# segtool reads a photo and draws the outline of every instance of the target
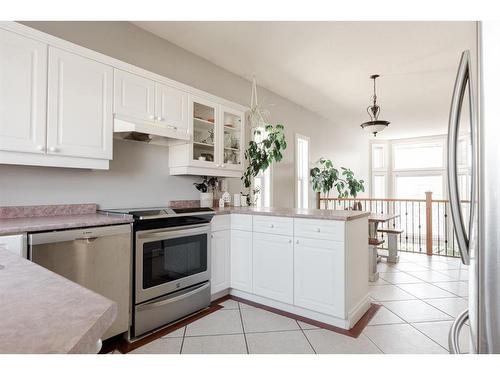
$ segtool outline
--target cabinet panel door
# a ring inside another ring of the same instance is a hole
[[[47,62],[47,45],[4,30],[0,30],[0,150],[8,151],[44,153],[46,144],[46,108]]]
[[[252,233],[238,230],[231,230],[231,250],[230,254],[231,270],[230,284],[232,288],[252,293]]]
[[[201,98],[189,95],[189,119],[192,137],[192,143],[190,149],[190,159],[189,164],[194,166],[214,168],[220,168],[220,138],[218,134],[219,125],[218,114],[219,105],[217,103]]]
[[[221,105],[220,110],[220,114],[221,143],[223,146],[223,153],[221,161],[222,167],[232,170],[243,170],[243,150],[245,146],[244,134],[245,135],[244,113]]]
[[[112,108],[113,86],[113,71],[110,66],[49,46],[48,116],[47,129],[47,154],[103,159],[112,159],[113,122]]]
[[[253,233],[253,293],[262,296],[283,302],[293,304],[293,242],[291,237],[260,233]]]
[[[145,121],[155,121],[155,85],[154,81],[120,70],[116,69],[114,71],[114,112],[119,115]]]
[[[334,241],[317,240],[300,238],[296,238],[294,246],[294,304],[301,307],[343,318],[345,314],[344,309],[344,293],[345,289],[344,272],[344,251],[342,243]]]
[[[231,236],[229,230],[224,230],[212,233],[211,248],[211,293],[213,294],[230,287],[229,281],[230,277],[230,248]]]
[[[156,110],[157,122],[163,126],[175,128],[176,131],[187,134],[188,130],[188,111],[187,107],[188,101],[188,97],[187,93],[171,87],[157,83],[156,84]]]

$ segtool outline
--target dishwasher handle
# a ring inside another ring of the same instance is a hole
[[[91,227],[78,229],[62,230],[47,232],[33,233],[28,235],[28,241],[30,246],[44,244],[80,240],[86,240],[87,242],[91,242],[98,238],[122,234],[131,234],[131,224],[123,224],[121,225],[117,225],[97,227]]]

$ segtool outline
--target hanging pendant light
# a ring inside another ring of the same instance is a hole
[[[374,91],[373,100],[373,105],[367,107],[367,112],[370,117],[370,121],[365,122],[360,125],[362,128],[370,132],[375,136],[379,132],[385,129],[391,122],[383,120],[378,120],[378,116],[380,115],[381,109],[377,104],[376,87],[376,80],[380,75],[376,74],[369,77],[373,80],[373,87]]]

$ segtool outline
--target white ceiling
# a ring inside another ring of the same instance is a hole
[[[372,83],[368,76],[375,73],[382,74],[377,83],[377,92],[382,111],[380,118],[392,121],[389,129],[380,134],[387,138],[445,133],[450,98],[461,50],[475,47],[475,24],[470,22],[234,22],[133,22],[139,26],[236,74],[248,79],[255,73],[258,84],[315,112],[339,125],[356,126],[368,119],[365,109],[370,103],[372,92]]]

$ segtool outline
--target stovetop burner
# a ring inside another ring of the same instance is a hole
[[[156,208],[134,209],[106,210],[106,212],[110,213],[121,214],[128,214],[133,216],[137,220],[145,220],[165,218],[173,217],[194,215],[201,214],[209,214],[214,212],[213,208],[203,207],[190,207],[188,208]]]

